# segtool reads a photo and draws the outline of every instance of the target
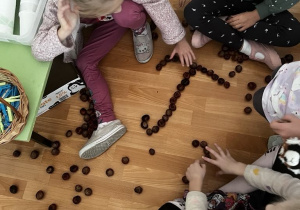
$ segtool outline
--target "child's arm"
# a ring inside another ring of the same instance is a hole
[[[239,31],[243,31],[252,26],[258,21],[263,19],[272,14],[276,14],[286,10],[290,8],[298,2],[300,0],[286,0],[282,1],[278,0],[264,0],[264,1],[257,5],[255,10],[234,15],[230,16],[229,20],[227,20],[227,23],[231,25],[231,26]]]
[[[76,15],[71,16],[71,19],[68,19],[64,16],[71,15],[66,13],[66,10],[70,9],[69,0],[48,0],[43,17],[43,21],[40,27],[38,32],[35,37],[32,44],[32,51],[33,55],[37,60],[44,61],[51,61],[57,56],[72,49],[74,45],[74,41],[71,34],[75,27],[75,25],[78,20],[79,16],[76,18]],[[58,4],[55,3],[58,2]]]
[[[245,179],[253,186],[264,191],[281,196],[287,200],[289,199],[293,199],[297,198],[300,199],[300,180],[296,178],[293,178],[291,175],[287,174],[280,173],[267,168],[263,168],[253,165],[248,165],[245,170],[244,175]]]
[[[275,132],[285,139],[292,137],[296,137],[300,138],[300,119],[297,117],[293,115],[285,115],[281,120],[277,121],[272,121],[270,124],[270,126],[274,131]]]
[[[225,154],[221,148],[216,144],[215,145],[219,153],[208,147],[205,148],[217,159],[206,158],[208,157],[201,157],[206,161],[215,165],[219,167],[221,170],[218,174],[232,174],[242,176],[254,187],[268,192],[274,194],[276,194],[286,199],[289,199],[285,204],[293,203],[296,199],[300,199],[300,183],[299,179],[293,177],[287,174],[282,174],[266,168],[262,168],[257,166],[251,165],[246,166],[245,164],[238,162],[232,158],[227,150]]]
[[[256,5],[256,9],[258,12],[261,20],[273,14],[276,14],[286,10],[292,7],[300,1],[298,0],[265,0],[259,4]]]
[[[207,209],[207,199],[205,194],[201,192],[203,183],[203,180],[205,176],[206,170],[206,165],[204,164],[200,164],[200,160],[196,160],[193,164],[190,165],[186,172],[186,176],[189,181],[189,193],[187,194],[186,201],[186,210],[196,210]]]
[[[165,43],[171,45],[176,44],[176,45],[171,55],[175,55],[177,52],[183,66],[185,62],[188,65],[192,64],[192,60],[196,58],[190,46],[185,38],[185,31],[180,22],[169,1],[167,0],[132,0],[135,2],[143,5],[146,10],[162,33],[162,37]]]

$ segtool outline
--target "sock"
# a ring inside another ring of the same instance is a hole
[[[143,25],[143,26],[135,30],[132,30],[135,35],[146,35],[147,34],[147,30],[145,30],[146,28],[146,24]]]
[[[244,39],[244,41],[242,47],[240,51],[241,52],[249,56],[250,56],[251,52],[252,48],[251,50],[251,45],[248,41]],[[265,58],[264,54],[260,53],[261,52],[256,52],[254,56],[256,59],[260,59],[261,60]]]
[[[244,39],[242,47],[240,51],[241,52],[249,56],[250,56],[251,52],[251,47],[250,43],[246,40]]]

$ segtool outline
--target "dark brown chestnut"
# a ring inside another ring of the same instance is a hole
[[[36,194],[36,199],[39,200],[43,199],[45,194],[42,190],[39,190]]]
[[[72,131],[70,130],[68,130],[65,135],[67,137],[71,137],[72,135]],[[87,116],[88,116],[88,115],[87,114]]]
[[[78,196],[73,197],[72,201],[73,201],[74,204],[79,204],[81,201],[81,197],[77,195]]]
[[[155,153],[155,150],[152,148],[149,149],[149,154],[152,155],[156,154]]]
[[[192,142],[192,146],[196,148],[198,147],[200,143],[199,140],[193,140]]]
[[[15,194],[18,192],[18,186],[14,185],[11,185],[9,191],[10,189],[10,193]]]
[[[88,175],[90,172],[90,168],[87,166],[86,166],[82,168],[82,172],[84,175]]]
[[[122,157],[121,162],[124,164],[128,164],[129,162],[129,157],[125,156],[126,157]]]
[[[141,194],[143,192],[143,188],[140,186],[138,186],[134,188],[134,192],[138,194]]]
[[[82,187],[81,185],[76,185],[75,188],[76,193],[77,192],[81,192],[83,188]]]
[[[31,158],[33,159],[37,159],[39,156],[39,151],[35,150],[33,150],[30,155]]]
[[[244,110],[244,111],[246,114],[250,114],[252,112],[252,108],[250,107],[246,107]]]
[[[146,134],[149,136],[151,136],[153,133],[152,129],[148,128],[146,131]]]
[[[106,175],[109,177],[114,175],[114,170],[112,168],[108,168],[106,171]]]

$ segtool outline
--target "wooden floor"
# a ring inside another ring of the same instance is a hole
[[[116,115],[126,126],[128,130],[126,134],[103,155],[95,159],[86,161],[78,158],[78,152],[86,140],[75,134],[70,138],[65,138],[65,133],[69,128],[74,131],[76,127],[82,124],[82,118],[79,113],[79,109],[88,105],[79,100],[79,94],[75,95],[38,118],[35,126],[35,130],[49,139],[61,141],[61,153],[57,156],[52,156],[49,150],[33,142],[21,143],[15,141],[0,147],[0,209],[32,209],[47,209],[51,203],[56,203],[60,209],[126,209],[130,210],[139,209],[158,209],[164,202],[182,196],[183,192],[188,186],[182,183],[181,179],[187,167],[195,160],[202,156],[202,150],[191,147],[191,141],[195,139],[205,140],[211,145],[215,142],[228,149],[237,160],[250,163],[262,155],[266,149],[268,137],[273,134],[265,120],[254,111],[249,116],[243,113],[244,106],[252,106],[252,102],[245,102],[244,97],[249,91],[246,86],[249,81],[257,82],[258,88],[265,86],[264,77],[272,72],[263,64],[252,61],[243,62],[243,71],[232,78],[228,78],[228,72],[234,69],[237,63],[219,58],[217,54],[222,44],[213,41],[200,49],[194,50],[197,56],[197,63],[213,70],[232,84],[228,90],[218,85],[208,77],[200,73],[190,79],[191,83],[183,92],[182,96],[177,103],[177,110],[158,134],[148,137],[140,126],[140,119],[143,114],[149,114],[151,127],[163,115],[169,103],[169,100],[182,78],[182,73],[188,70],[177,63],[169,63],[159,72],[155,70],[156,64],[172,51],[172,46],[168,46],[162,42],[161,37],[154,44],[154,54],[150,62],[146,64],[140,64],[134,59],[131,33],[129,31],[117,46],[100,63],[100,68],[108,83],[110,88]],[[221,186],[233,178],[232,176],[215,177],[216,168],[208,164],[203,191],[208,192]],[[71,175],[71,179],[67,181],[62,180],[61,175],[69,170],[71,164],[76,164],[81,168],[88,165],[91,169],[91,173],[86,176],[79,172]],[[277,48],[281,56],[291,52],[296,60],[300,60],[300,45],[292,48]],[[93,189],[93,195],[88,197],[81,193],[76,193],[73,188],[77,184],[81,184],[84,188],[89,187]],[[30,159],[29,154],[34,149],[40,150],[41,154],[39,158],[35,160]],[[43,200],[37,202],[35,195],[38,190],[44,190],[46,194]],[[19,185],[19,192],[14,195],[9,193],[9,186],[13,184]],[[82,202],[78,205],[72,204],[72,198],[76,195],[82,196]],[[300,17],[300,4],[291,10],[299,20]],[[129,165],[122,165],[121,160],[122,156],[127,156],[131,159]],[[55,166],[55,171],[51,176],[44,171],[50,165]],[[114,168],[115,176],[107,177],[105,173],[107,168]],[[22,155],[18,158],[14,158],[11,153],[16,149],[22,150]],[[142,186],[144,190],[142,194],[137,194],[132,190],[138,185]],[[150,156],[148,151],[151,147],[156,150],[155,156]],[[192,34],[187,30],[189,41]],[[177,2],[172,1],[177,9]]]

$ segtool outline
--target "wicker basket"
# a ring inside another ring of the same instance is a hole
[[[24,90],[22,86],[15,75],[8,71],[8,70],[0,68],[0,81],[8,82],[17,87],[20,94],[20,104],[17,110],[3,99],[3,98],[0,97],[0,102],[6,105],[7,106],[9,106],[14,113],[14,118],[10,125],[4,132],[0,134],[0,145],[10,142],[12,140],[21,132],[25,125],[29,110],[28,104],[28,100]]]

